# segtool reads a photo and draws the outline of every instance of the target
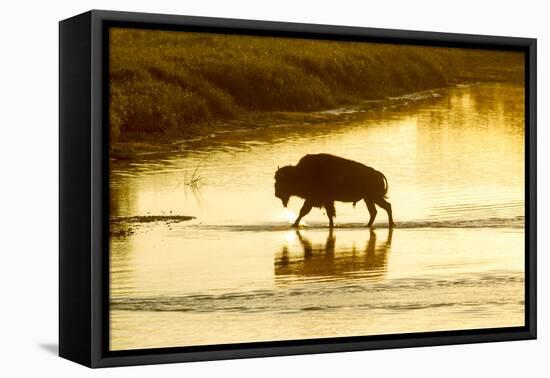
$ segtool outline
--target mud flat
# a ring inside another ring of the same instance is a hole
[[[161,223],[168,225],[188,221],[196,218],[192,216],[174,215],[149,215],[145,216],[128,216],[130,217],[119,216],[111,217],[110,222],[110,231],[109,233],[111,237],[125,237],[133,234],[140,229],[146,224],[151,223]]]

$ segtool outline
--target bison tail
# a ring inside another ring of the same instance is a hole
[[[387,179],[384,174],[380,173],[383,179],[384,183],[384,198],[388,198],[388,194],[389,185]]]

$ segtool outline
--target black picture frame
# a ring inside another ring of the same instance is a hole
[[[138,13],[93,10],[60,22],[59,27],[59,237],[59,356],[90,367],[100,367],[256,357],[334,352],[532,339],[536,338],[536,73],[536,39],[335,26]],[[525,128],[525,327],[520,327],[335,338],[308,340],[281,341],[120,351],[108,351],[108,284],[108,165],[109,161],[108,134],[108,49],[107,29],[112,26],[135,27],[150,29],[179,30],[340,40],[523,51],[525,55]]]

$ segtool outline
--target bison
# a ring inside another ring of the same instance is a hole
[[[298,216],[292,226],[297,228],[302,218],[310,212],[313,207],[325,208],[329,221],[329,227],[334,228],[333,218],[336,214],[334,201],[351,202],[355,205],[359,200],[364,200],[370,215],[368,226],[372,228],[377,212],[375,203],[387,212],[390,228],[395,226],[392,215],[391,204],[386,201],[388,188],[387,179],[381,172],[355,161],[328,154],[309,154],[300,159],[296,166],[285,166],[277,170],[275,176],[275,196],[281,200],[284,207],[286,207],[291,196],[297,196],[305,200]]]

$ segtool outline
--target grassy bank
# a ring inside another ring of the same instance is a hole
[[[443,87],[457,82],[493,80],[504,81],[523,81],[523,56],[518,53],[360,43],[189,33],[114,29],[111,33],[110,75],[111,105],[110,120],[112,142],[126,142],[154,139],[190,138],[223,127],[225,123],[268,112],[301,112],[333,108],[370,99],[379,99],[427,89]]]

